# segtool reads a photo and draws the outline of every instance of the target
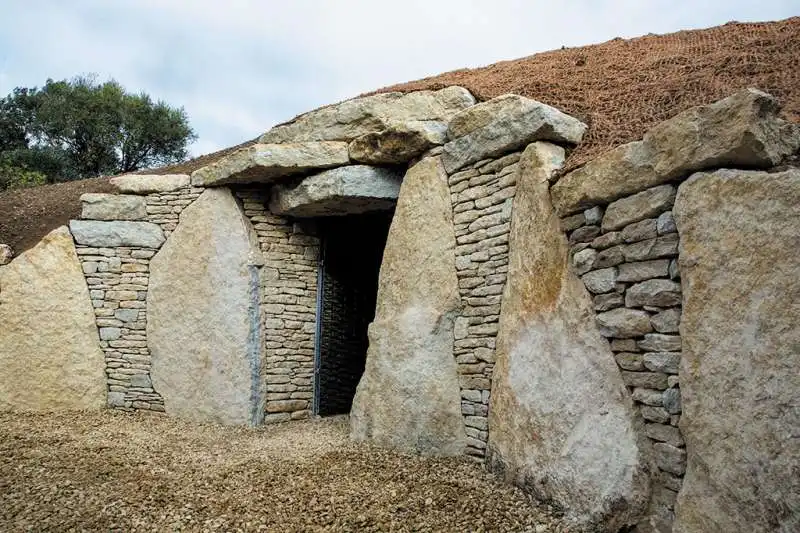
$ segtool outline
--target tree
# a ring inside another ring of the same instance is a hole
[[[42,174],[50,182],[71,180],[107,174],[113,174],[180,162],[188,156],[187,145],[196,138],[183,108],[173,108],[161,100],[155,102],[146,94],[129,94],[114,80],[98,84],[93,77],[79,77],[72,80],[53,81],[49,79],[42,88],[18,88],[0,101],[0,172],[11,169]]]

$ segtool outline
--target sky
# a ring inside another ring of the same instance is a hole
[[[465,67],[477,67],[565,46],[571,47],[648,34],[707,27],[732,22],[775,20],[800,15],[800,0],[401,0],[0,0],[0,97],[19,87],[41,86],[49,77],[58,80],[95,72],[100,82],[113,77],[131,92],[142,92],[185,109],[199,138],[190,148],[194,156],[241,143],[300,113],[385,86]]]

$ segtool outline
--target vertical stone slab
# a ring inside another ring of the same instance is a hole
[[[696,174],[680,186],[673,214],[680,234],[680,270],[683,282],[684,307],[680,330],[684,345],[680,376],[683,412],[680,424],[687,447],[687,471],[676,505],[675,532],[719,531],[756,533],[800,531],[800,309],[800,169],[774,173],[728,170]]]
[[[628,524],[635,524],[646,508],[649,495],[649,461],[636,433],[634,411],[607,341],[598,333],[589,296],[579,279],[568,270],[568,246],[550,202],[548,179],[559,164],[541,144],[532,144],[523,154],[512,216],[508,280],[503,295],[489,414],[488,462],[491,469],[540,498],[556,503],[584,527],[595,527],[603,531],[616,531]]]
[[[103,353],[100,348],[90,297],[70,233],[66,227],[60,227],[44,237],[38,245],[14,259],[10,264],[0,267],[0,410],[43,411],[103,408],[106,402],[106,388]]]
[[[207,190],[181,214],[180,223],[162,248],[152,259],[148,297],[147,332],[152,358],[151,375],[154,389],[162,395],[167,413],[189,420],[230,424],[258,424],[262,420],[264,398],[261,371],[261,347],[259,281],[260,254],[252,228],[229,189],[221,188]]]
[[[413,452],[440,455],[458,455],[464,453],[465,433],[461,412],[457,365],[453,353],[453,322],[459,303],[459,297],[455,264],[455,240],[451,205],[447,179],[438,157],[424,159],[409,170],[402,184],[395,214],[389,233],[381,267],[375,320],[369,327],[369,345],[365,371],[356,393],[351,414],[351,435],[353,439]]]

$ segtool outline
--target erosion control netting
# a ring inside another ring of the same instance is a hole
[[[800,16],[778,22],[762,23],[731,23],[710,29],[686,31],[665,35],[651,35],[629,40],[616,39],[597,45],[557,50],[475,69],[466,69],[384,88],[377,92],[398,91],[406,92],[457,85],[467,88],[481,101],[506,93],[520,94],[553,106],[586,122],[590,127],[582,143],[571,154],[565,170],[574,169],[614,146],[640,139],[649,128],[687,108],[716,101],[746,87],[755,87],[779,97],[785,118],[800,122]]]

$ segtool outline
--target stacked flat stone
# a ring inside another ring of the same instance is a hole
[[[94,309],[101,347],[105,355],[109,407],[121,410],[165,411],[163,399],[153,388],[150,375],[152,359],[147,343],[147,293],[149,282],[149,263],[166,238],[176,227],[182,210],[199,197],[204,189],[189,186],[188,176],[122,176],[111,180],[125,195],[88,194],[82,197],[83,207],[82,220],[70,224]],[[131,245],[137,241],[139,246]]]
[[[675,200],[676,186],[666,183],[614,201],[604,210],[600,205],[562,219],[562,227],[568,233],[572,249],[572,267],[593,297],[599,331],[609,339],[623,378],[645,422],[644,433],[652,442],[662,485],[655,495],[657,502],[672,509],[686,469],[685,443],[678,425],[681,412],[681,400],[678,373],[681,356],[681,338],[678,332],[681,313],[681,286],[677,263],[679,240],[671,210]]]
[[[516,176],[521,152],[516,152],[497,159],[485,159],[449,176],[456,240],[456,265],[462,309],[455,320],[454,335],[454,351],[459,371],[462,399],[462,409],[467,437],[467,455],[484,458],[488,435],[488,410],[501,300],[508,270],[508,243],[512,203],[516,188]]]
[[[264,258],[262,282],[262,313],[265,336],[265,366],[267,395],[265,423],[279,422],[310,417],[313,391],[319,239],[302,224],[273,214],[268,210],[269,190],[245,189],[237,192],[237,196],[242,200],[245,214],[254,226]]]

